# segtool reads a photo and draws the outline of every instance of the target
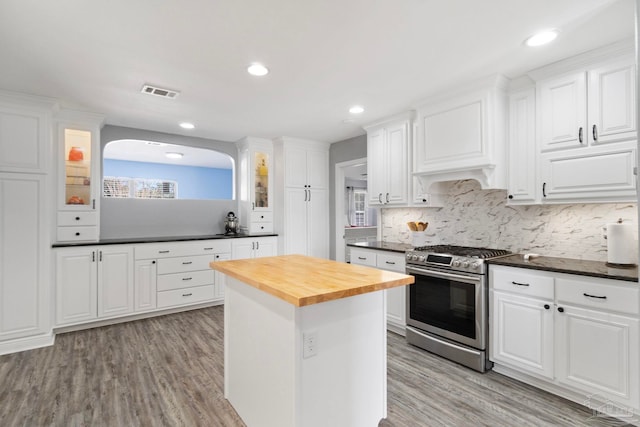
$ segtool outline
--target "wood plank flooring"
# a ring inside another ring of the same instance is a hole
[[[244,425],[223,395],[223,306],[204,309],[59,335],[54,346],[0,357],[0,425],[4,427],[27,426],[238,426]],[[389,417],[380,423],[380,427],[419,426],[612,426],[611,420],[600,418],[591,419],[592,413],[586,408],[492,372],[481,374],[408,345],[402,337],[389,332],[389,373]]]

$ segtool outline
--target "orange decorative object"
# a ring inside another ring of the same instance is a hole
[[[79,147],[72,147],[69,153],[69,157],[68,160],[71,161],[81,161],[84,159],[83,154],[83,149]]]
[[[81,198],[77,196],[73,196],[68,199],[67,204],[76,204],[74,205],[84,204],[84,200]]]

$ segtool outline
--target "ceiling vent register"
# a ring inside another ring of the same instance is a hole
[[[173,90],[150,85],[148,84],[144,84],[141,90],[142,93],[156,96],[166,98],[175,99],[181,92]]]

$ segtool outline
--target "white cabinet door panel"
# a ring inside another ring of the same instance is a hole
[[[61,325],[92,320],[97,318],[97,250],[90,248],[81,248],[77,249],[56,250],[56,324]]]
[[[635,140],[637,133],[636,123],[635,80],[635,63],[631,56],[622,60],[607,64],[589,71],[589,139],[591,143],[598,144],[628,140]]]
[[[569,387],[591,394],[598,394],[605,398],[628,404],[637,407],[638,391],[638,343],[640,331],[638,319],[569,306],[562,306],[563,312],[558,312],[556,318],[556,345],[559,359],[556,375],[559,382]]]
[[[312,188],[309,192],[309,200],[307,203],[307,219],[306,223],[307,237],[307,252],[301,252],[313,257],[324,258],[329,258],[329,223],[327,219],[329,216],[328,205],[329,207],[329,199],[328,190],[323,189],[317,190]],[[298,239],[302,240],[302,236],[294,236],[294,239]]]
[[[540,376],[552,379],[554,374],[553,321],[553,302],[549,301],[518,296],[496,291],[491,291],[491,357],[492,361],[509,365]]]
[[[537,180],[536,165],[537,149],[535,141],[535,90],[532,88],[511,94],[510,98],[509,133],[508,194],[509,203],[531,203],[536,201],[537,195]]]
[[[255,239],[256,247],[254,254],[255,258],[264,257],[277,256],[277,238],[273,237],[264,237]]]
[[[47,143],[50,132],[50,119],[48,114],[25,108],[21,108],[14,105],[8,106],[0,105],[0,171],[12,172],[45,173],[47,168]]]
[[[285,152],[285,186],[290,187],[296,187],[303,188],[307,183],[307,152],[305,148],[303,148],[288,146]]]
[[[327,189],[329,181],[329,154],[327,150],[309,150],[307,153],[307,184],[311,186],[312,189]]]
[[[134,285],[133,287],[134,276],[133,247],[129,246],[115,247],[104,246],[99,249],[98,276],[98,316],[103,317],[121,315],[133,312],[134,308]]]
[[[283,237],[285,240],[283,255],[296,254],[307,254],[308,237],[307,222],[308,191],[302,188],[284,188],[285,196],[285,216],[287,219],[287,230],[291,230]]]
[[[578,147],[587,145],[587,139],[586,110],[587,106],[586,83],[586,72],[577,73],[545,81],[538,84],[538,93],[540,100],[540,106],[538,110],[540,120],[541,148],[543,152],[551,150]]]
[[[156,260],[141,260],[135,262],[135,276],[134,311],[141,311],[152,310],[156,308],[157,275]]]
[[[407,203],[408,191],[408,177],[406,167],[399,167],[399,165],[408,165],[408,146],[407,142],[408,134],[408,123],[403,123],[387,127],[387,161],[390,166],[388,173],[387,189],[384,198],[385,203],[393,204],[396,203]]]
[[[367,134],[367,165],[368,173],[367,177],[368,181],[368,201],[370,205],[381,205],[385,202],[382,198],[386,190],[386,172],[387,168],[385,166],[387,162],[385,146],[385,136],[384,129],[379,129]]]

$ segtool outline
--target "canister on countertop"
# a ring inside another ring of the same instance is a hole
[[[611,265],[620,266],[636,266],[638,259],[638,254],[637,229],[632,223],[623,223],[622,218],[617,221],[619,222],[607,224],[605,228],[606,232],[607,246],[607,263]]]

